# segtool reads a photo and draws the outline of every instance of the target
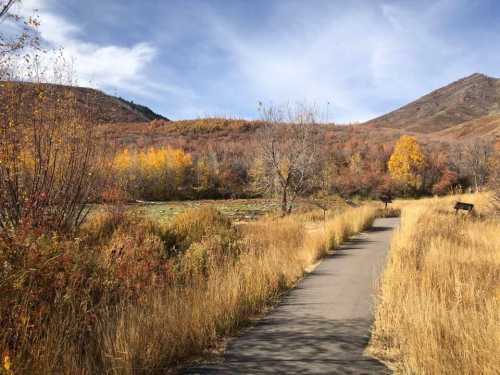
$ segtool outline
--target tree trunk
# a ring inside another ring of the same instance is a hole
[[[283,189],[282,201],[282,205],[281,207],[283,216],[286,216],[288,213],[288,202],[287,189],[285,186]]]

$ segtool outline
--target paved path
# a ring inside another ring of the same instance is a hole
[[[377,219],[372,229],[355,237],[322,261],[316,269],[299,283],[268,316],[229,342],[222,360],[218,363],[210,363],[186,370],[184,374],[383,374],[389,373],[385,366],[379,362],[362,354],[369,340],[370,330],[373,318],[373,288],[377,277],[384,265],[392,231],[400,223],[398,218]]]

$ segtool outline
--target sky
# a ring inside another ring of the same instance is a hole
[[[186,119],[210,116],[223,116],[243,118],[258,118],[258,103],[277,104],[300,102],[316,106],[323,120],[341,123],[364,121],[395,109],[439,87],[476,72],[500,78],[500,0],[418,0],[414,1],[374,0],[128,0],[23,0],[21,12],[26,15],[36,8],[41,22],[40,35],[45,45],[54,48],[64,47],[64,55],[71,59],[79,85],[94,87],[145,105],[170,119]]]

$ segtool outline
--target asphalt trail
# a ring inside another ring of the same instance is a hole
[[[371,229],[354,237],[333,253],[325,258],[320,265],[294,288],[271,313],[240,335],[229,342],[222,359],[184,370],[184,374],[385,374],[391,373],[383,364],[363,354],[370,337],[370,328],[373,321],[373,297],[375,282],[384,265],[393,229],[400,223],[398,218],[385,218],[376,220]]]

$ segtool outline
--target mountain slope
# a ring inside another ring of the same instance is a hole
[[[0,110],[2,110],[6,104],[7,89],[12,94],[15,90],[16,94],[23,97],[23,106],[27,112],[32,108],[37,99],[37,95],[40,89],[43,89],[45,97],[48,97],[47,106],[54,105],[62,96],[72,95],[82,108],[91,108],[95,114],[95,120],[100,123],[118,123],[147,122],[159,119],[168,121],[168,119],[154,112],[147,107],[133,103],[124,99],[108,95],[101,91],[89,88],[49,84],[40,84],[20,82],[6,82],[4,81],[0,83]]]
[[[432,134],[434,137],[451,139],[454,140],[464,140],[469,139],[472,137],[487,137],[491,139],[497,138],[500,139],[500,115],[488,115],[462,123]]]
[[[500,80],[477,73],[468,77],[461,79],[422,97],[417,100],[394,111],[365,123],[374,127],[382,127],[399,129],[421,133],[432,133],[442,131],[451,127],[485,116],[500,115]]]

